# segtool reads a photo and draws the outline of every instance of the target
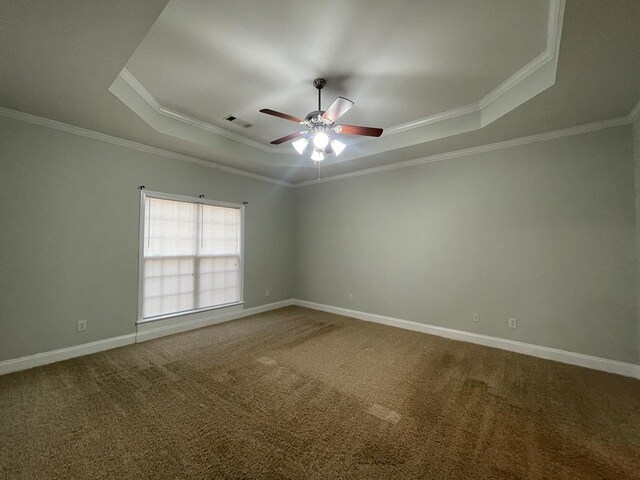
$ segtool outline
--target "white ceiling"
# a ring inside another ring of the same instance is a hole
[[[292,132],[297,126],[258,113],[259,109],[266,107],[303,117],[317,106],[316,92],[312,85],[313,78],[324,76],[328,81],[323,104],[325,108],[340,94],[357,102],[345,119],[349,123],[390,128],[472,103],[480,99],[546,49],[547,2],[526,0],[470,0],[446,1],[402,0],[372,4],[370,0],[316,2],[311,0],[233,1],[171,0],[127,64],[127,69],[162,106],[265,143]],[[247,129],[231,124],[222,118],[230,113],[255,125]]]
[[[70,0],[63,2],[20,1],[0,3],[0,106],[17,110],[259,174],[294,182],[310,179],[316,174],[306,158],[259,148],[219,134],[217,144],[178,134],[139,115],[144,106],[126,105],[109,91],[125,66],[161,105],[219,128],[221,117],[232,112],[256,124],[242,133],[258,144],[290,131],[287,122],[256,114],[257,109],[267,107],[299,115],[313,108],[315,96],[309,81],[323,75],[331,82],[324,104],[340,93],[357,102],[344,121],[385,128],[477,101],[545,49],[548,0],[511,1],[430,1],[376,4],[351,1],[316,3],[311,14],[306,2],[171,2],[163,12],[167,0],[128,1]],[[465,117],[451,119],[449,133],[441,137],[403,133],[373,140],[351,148],[363,154],[323,169],[328,176],[626,115],[640,99],[640,1],[567,0],[557,66],[552,82],[524,104],[505,111],[490,122],[465,130],[460,127]],[[315,32],[315,40],[297,41],[302,32]]]

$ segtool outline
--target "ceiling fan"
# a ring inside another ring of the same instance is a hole
[[[298,153],[302,155],[311,143],[313,149],[310,158],[316,162],[324,160],[326,154],[340,155],[346,146],[336,138],[336,134],[378,137],[383,133],[383,129],[379,128],[350,125],[336,125],[335,122],[354,106],[354,102],[344,97],[338,97],[330,107],[324,112],[321,107],[321,91],[327,83],[324,78],[318,78],[313,81],[314,86],[318,91],[318,110],[310,112],[304,119],[269,109],[261,109],[260,112],[294,122],[303,126],[303,130],[288,135],[270,142],[271,144],[278,145],[293,140],[292,144]]]

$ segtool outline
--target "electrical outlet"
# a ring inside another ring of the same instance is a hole
[[[87,321],[85,320],[79,320],[77,323],[77,332],[86,331],[87,327]]]
[[[353,294],[349,294],[348,296],[348,300],[351,301],[355,300],[354,299],[354,295]]]
[[[514,317],[509,317],[508,320],[508,324],[509,328],[516,329],[517,327],[517,319]]]
[[[269,297],[270,293],[268,289],[266,289],[265,292],[265,297]]]
[[[475,312],[474,314],[473,312],[473,321],[475,322],[479,322],[479,313]]]

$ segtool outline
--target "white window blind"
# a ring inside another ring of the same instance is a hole
[[[234,207],[205,204],[198,201],[188,201],[154,197],[146,193],[143,197],[144,205],[144,221],[142,295],[142,318],[146,319],[241,302],[241,207]]]

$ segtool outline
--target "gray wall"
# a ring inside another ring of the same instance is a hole
[[[637,116],[632,126],[633,132],[633,150],[634,158],[635,180],[635,212],[636,234],[636,265],[637,269],[636,284],[636,308],[638,320],[638,347],[639,351],[638,360],[640,364],[640,116]]]
[[[0,117],[0,360],[8,359],[135,332],[138,246],[138,185],[145,184],[149,189],[234,202],[249,201],[246,219],[245,298],[247,308],[292,297],[631,362],[638,362],[640,341],[636,260],[640,260],[640,232],[635,240],[635,223],[640,220],[640,194],[635,196],[631,128],[624,127],[456,159],[316,185],[295,190]],[[88,332],[75,332],[78,319],[88,319]],[[518,329],[507,329],[507,317],[518,317]],[[640,180],[640,148],[635,153],[636,174]],[[640,146],[640,123],[636,122],[636,146]],[[472,312],[480,312],[480,323],[472,322]]]
[[[246,210],[245,271],[245,306],[250,307],[290,298],[293,263],[292,252],[293,189],[221,172],[213,169],[152,155],[94,140],[0,117],[0,360],[18,357],[135,332],[137,309],[138,221],[139,192],[136,187],[144,183],[150,190],[189,195],[205,194],[208,198],[230,202],[250,201]],[[88,331],[76,332],[77,322],[80,318],[88,320]],[[270,296],[265,298],[264,289],[270,289]]]
[[[295,295],[300,299],[630,362],[638,362],[638,322],[636,316],[634,177],[631,131],[627,126],[477,155],[305,187],[297,189],[296,247],[298,254]],[[518,329],[508,329],[507,318],[517,317]],[[480,312],[480,322],[472,322],[472,312]]]

